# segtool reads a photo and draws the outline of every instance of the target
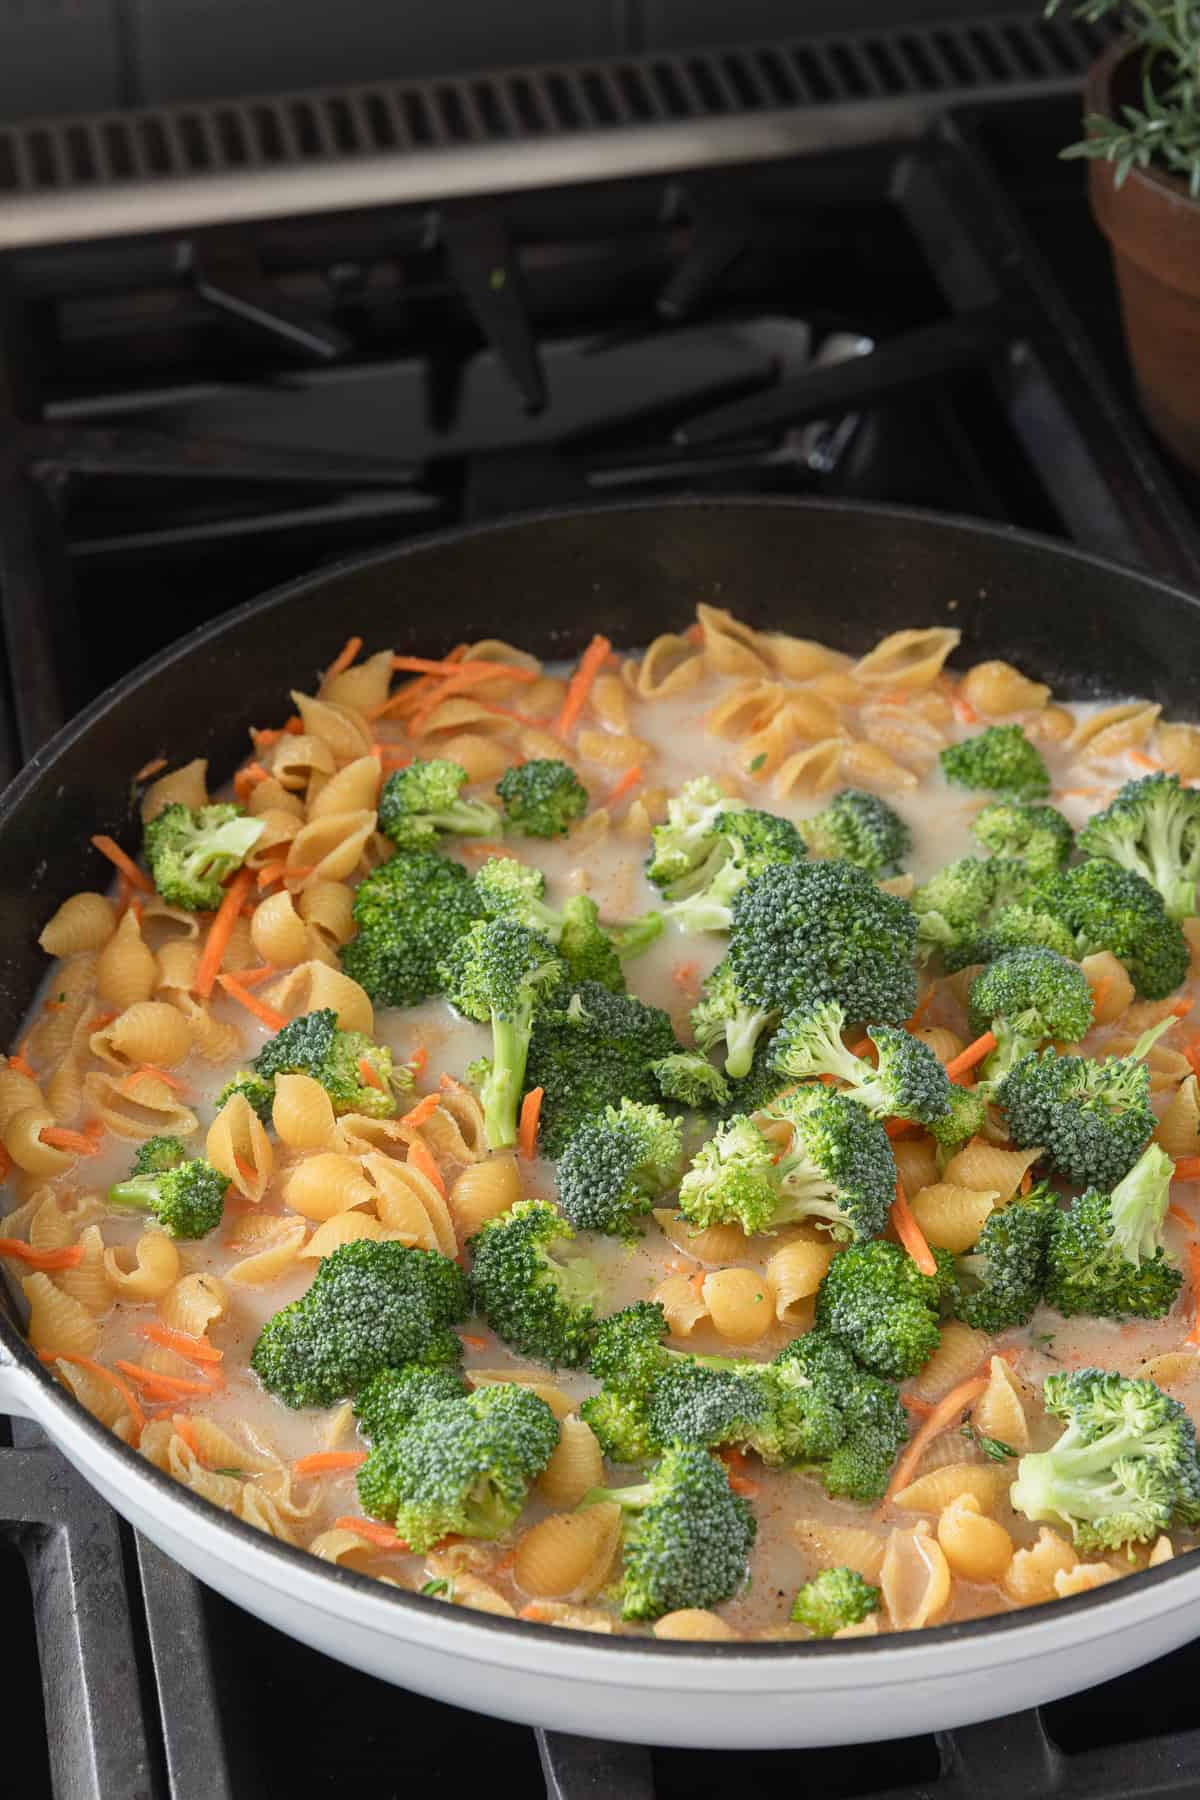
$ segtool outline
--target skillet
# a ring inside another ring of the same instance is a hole
[[[578,509],[459,531],[332,566],[230,612],[152,659],[93,703],[44,747],[0,799],[0,1043],[13,1043],[45,968],[36,933],[61,900],[81,887],[105,888],[110,871],[88,840],[107,831],[132,851],[139,840],[129,776],[151,756],[177,763],[205,754],[218,784],[244,755],[247,724],[274,717],[289,686],[308,687],[352,630],[372,646],[437,656],[457,641],[506,636],[544,657],[574,656],[597,629],[625,648],[690,623],[699,599],[727,606],[751,624],[812,636],[857,654],[900,625],[956,624],[965,634],[956,661],[1002,656],[1068,698],[1146,696],[1183,719],[1200,713],[1200,601],[1152,578],[1032,535],[919,512],[842,504],[724,499]],[[588,1736],[722,1748],[834,1744],[940,1729],[1024,1708],[1110,1677],[1190,1639],[1200,1591],[1200,1556],[1188,1556],[1086,1595],[999,1617],[846,1643],[698,1644],[597,1636],[489,1617],[396,1591],[271,1539],[186,1492],[100,1426],[42,1369],[21,1336],[8,1292],[0,1294],[0,1409],[32,1417],[121,1514],[204,1581],[282,1630],[376,1676],[460,1705]]]

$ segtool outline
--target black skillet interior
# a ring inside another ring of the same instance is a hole
[[[222,617],[147,664],[102,697],[46,747],[0,800],[0,1046],[13,1043],[46,966],[35,937],[54,907],[79,887],[104,887],[111,872],[88,841],[101,830],[136,850],[138,829],[130,777],[149,759],[162,755],[173,765],[205,754],[214,784],[226,780],[247,751],[246,725],[276,723],[286,714],[289,687],[312,691],[320,671],[350,633],[362,634],[367,646],[437,655],[459,641],[502,636],[547,657],[574,655],[595,630],[628,647],[689,623],[700,600],[728,607],[749,623],[818,638],[850,652],[864,652],[883,632],[916,624],[953,624],[965,634],[958,662],[1004,656],[1065,695],[1146,695],[1186,718],[1196,712],[1200,604],[1175,589],[1041,539],[908,512],[806,503],[734,500],[580,510],[443,536],[319,572]]]

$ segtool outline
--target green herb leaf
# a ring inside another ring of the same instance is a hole
[[[761,752],[752,759],[748,766],[748,772],[752,773],[756,773],[762,768],[766,761],[766,752]]]
[[[439,1597],[443,1596],[448,1600],[453,1600],[454,1586],[450,1580],[443,1578],[437,1578],[426,1582],[419,1590],[421,1595],[429,1597]]]

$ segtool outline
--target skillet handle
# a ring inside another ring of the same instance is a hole
[[[6,1345],[0,1339],[0,1414],[22,1417],[36,1420],[38,1415],[34,1399],[36,1385],[31,1375],[19,1365]]]

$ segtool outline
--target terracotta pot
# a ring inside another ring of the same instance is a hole
[[[1184,183],[1165,172],[1133,170],[1118,189],[1110,163],[1100,160],[1089,162],[1089,191],[1094,217],[1108,239],[1118,281],[1125,331],[1142,405],[1157,434],[1183,462],[1200,475],[1200,202],[1191,198]],[[1138,63],[1128,44],[1116,44],[1090,71],[1087,96],[1087,112],[1112,116],[1124,101],[1138,99]]]

